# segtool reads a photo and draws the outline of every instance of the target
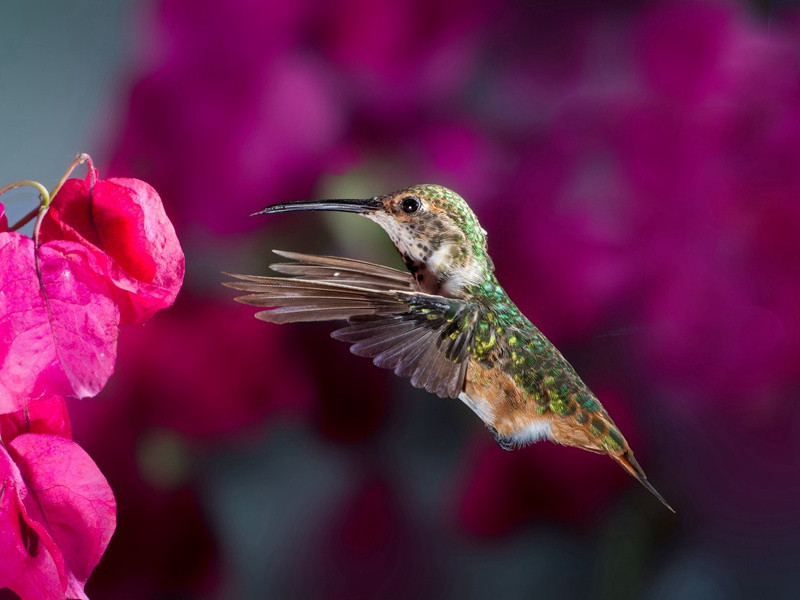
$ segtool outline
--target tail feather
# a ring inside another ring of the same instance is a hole
[[[628,449],[623,453],[618,455],[610,452],[610,456],[615,460],[629,473],[635,478],[650,492],[665,506],[674,513],[676,512],[655,488],[649,482],[643,470],[634,457],[632,452]]]

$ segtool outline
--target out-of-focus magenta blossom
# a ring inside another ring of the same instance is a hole
[[[202,300],[188,296],[178,302],[168,319],[155,319],[146,327],[129,331],[123,340],[125,359],[120,361],[118,375],[110,390],[128,399],[134,405],[142,425],[168,427],[187,435],[204,437],[229,433],[257,425],[269,414],[306,415],[310,409],[312,383],[282,332],[253,321],[252,312],[231,302]]]
[[[779,496],[798,497],[784,486],[786,467],[774,465],[792,444],[765,441],[785,439],[787,432],[766,425],[793,403],[800,371],[800,215],[800,113],[796,61],[799,50],[796,39],[777,29],[770,36],[736,7],[719,3],[665,3],[648,9],[627,24],[602,20],[583,33],[584,57],[592,56],[591,40],[608,40],[613,31],[620,40],[635,40],[637,61],[617,62],[615,74],[601,85],[589,73],[560,83],[561,100],[522,147],[522,159],[509,185],[497,191],[494,214],[487,206],[490,249],[502,280],[512,297],[543,330],[557,339],[602,332],[605,322],[623,317],[638,329],[631,337],[647,389],[675,388],[670,407],[652,405],[660,398],[626,394],[642,415],[676,409],[694,416],[690,431],[675,429],[660,434],[682,439],[662,453],[682,465],[681,476],[706,490],[690,502],[690,484],[673,497],[655,474],[654,483],[684,512],[703,512],[708,527],[719,531],[745,521],[768,497],[777,521],[788,511]],[[570,451],[549,447],[536,447],[523,451],[535,464],[491,450],[478,456],[467,481],[460,519],[472,531],[487,534],[508,530],[527,517],[566,507],[573,518],[585,513],[586,506],[574,510],[575,499],[587,499],[576,489],[561,499],[558,484],[530,487],[543,464],[555,470],[546,480],[577,472]],[[715,453],[734,450],[733,434],[721,434],[727,426],[750,451],[739,472],[762,471],[768,463],[782,474],[759,478],[760,485],[742,483]],[[621,420],[622,406],[614,406],[604,389],[596,391],[629,439],[636,428]],[[646,469],[653,476],[640,443],[630,440]],[[531,90],[547,98],[547,86],[537,79]],[[589,489],[603,491],[604,481],[593,481]],[[575,454],[574,460],[592,461],[596,457]],[[731,411],[721,424],[718,410]],[[757,530],[772,528],[762,521]]]
[[[0,233],[7,231],[9,226],[8,224],[7,215],[5,214],[5,210],[4,205],[0,202]]]
[[[157,311],[173,303],[183,281],[184,271],[184,255],[174,229],[165,212],[160,197],[150,185],[137,179],[114,178],[96,181],[96,171],[88,174],[84,180],[72,178],[66,181],[53,200],[41,224],[40,238],[43,243],[53,240],[67,240],[79,243],[90,249],[98,262],[98,271],[113,284],[114,298],[120,309],[120,325],[144,322]]]
[[[380,120],[376,124],[402,129],[407,120],[438,109],[447,111],[469,83],[481,43],[488,33],[479,26],[489,17],[500,9],[502,4],[475,0],[460,2],[449,0],[438,2],[392,0],[378,4],[363,0],[341,0],[325,4],[325,8],[311,24],[315,39],[325,57],[337,66],[349,101],[358,107],[357,117]]]
[[[790,402],[800,376],[800,202],[800,103],[797,90],[798,38],[774,22],[771,30],[747,16],[741,6],[722,2],[586,3],[554,9],[529,3],[506,3],[497,14],[488,2],[461,3],[392,2],[379,9],[361,0],[328,3],[321,10],[307,2],[269,4],[240,0],[204,12],[185,0],[166,0],[158,6],[155,61],[134,87],[114,166],[151,179],[185,226],[227,233],[258,225],[244,216],[268,202],[310,196],[325,174],[350,166],[401,185],[426,181],[446,184],[463,193],[482,219],[501,282],[521,309],[573,359],[587,382],[604,381],[594,389],[630,442],[653,482],[680,511],[721,529],[728,523],[777,520],[788,513],[795,489],[773,502],[769,519],[758,509],[760,496],[782,494],[789,470],[775,467],[775,455],[795,447],[768,441],[787,432],[717,413],[730,407],[771,420]],[[233,431],[297,408],[333,439],[358,440],[377,435],[393,401],[384,374],[327,339],[327,330],[299,326],[288,330],[252,322],[250,312],[192,299],[165,320],[136,331],[113,391],[121,400],[125,422],[138,424],[121,445],[135,446],[143,430],[158,424],[199,439]],[[486,536],[506,533],[537,517],[581,522],[604,511],[620,488],[638,485],[609,459],[544,443],[508,454],[486,441],[466,457],[456,520],[467,531]],[[340,584],[341,572],[373,581],[370,568],[394,582],[388,564],[419,565],[404,553],[425,543],[401,530],[415,519],[404,514],[390,485],[370,480],[313,540],[325,558],[312,565],[332,594],[359,591],[360,582]],[[734,435],[721,433],[722,426],[741,430],[760,474],[756,490],[715,453],[724,448],[737,455]],[[623,356],[611,358],[594,338],[619,324],[636,328]],[[120,416],[98,419],[97,449],[109,447]],[[212,551],[191,554],[187,578],[197,577]],[[692,419],[665,420],[648,431],[648,421],[677,409]],[[134,509],[169,523],[173,507],[149,511]],[[180,527],[165,534],[167,548],[192,527]],[[358,564],[360,549],[372,547],[378,555]],[[393,555],[382,545],[396,538],[403,547]],[[203,518],[190,523],[205,532]],[[672,475],[657,470],[659,458]],[[403,581],[397,589],[418,589]]]
[[[691,385],[708,399],[746,404],[760,397],[786,397],[777,391],[798,378],[800,315],[797,305],[786,300],[798,293],[797,235],[800,231],[800,217],[795,200],[800,192],[800,136],[800,111],[793,62],[798,50],[791,37],[777,33],[769,37],[735,6],[716,3],[666,3],[650,8],[629,24],[596,22],[589,38],[603,40],[614,31],[623,39],[635,39],[638,61],[627,65],[604,87],[589,79],[572,80],[570,95],[541,126],[542,135],[528,148],[512,187],[501,193],[505,211],[490,216],[490,250],[512,296],[532,319],[558,338],[601,327],[604,319],[622,313],[643,330],[643,354],[655,378]]]
[[[642,79],[652,84],[631,112],[634,120],[622,130],[623,166],[637,196],[648,199],[649,212],[638,210],[639,246],[651,261],[641,288],[648,299],[641,305],[644,320],[652,325],[654,333],[649,342],[650,367],[676,381],[690,382],[697,392],[726,403],[733,401],[746,410],[768,396],[779,402],[800,375],[800,305],[786,300],[800,293],[800,266],[797,240],[800,235],[800,136],[800,100],[797,89],[797,40],[785,35],[766,36],[733,7],[681,4],[652,10],[641,22]],[[659,36],[677,43],[689,34],[705,52],[701,58],[678,60],[650,41]],[[656,97],[673,99],[657,105],[663,121],[654,122]],[[709,23],[701,32],[693,29],[697,21]],[[642,132],[651,133],[646,142]]]
[[[239,231],[256,225],[243,217],[268,202],[310,195],[316,180],[327,172],[340,170],[357,156],[371,159],[373,141],[379,136],[393,138],[400,145],[415,128],[422,108],[433,103],[444,113],[459,101],[477,59],[478,40],[485,36],[479,26],[497,7],[484,1],[465,3],[392,2],[378,6],[358,0],[327,3],[322,11],[306,1],[282,7],[239,0],[204,13],[189,3],[176,0],[164,2],[157,17],[161,26],[153,43],[159,62],[133,89],[128,118],[114,163],[114,171],[133,172],[152,181],[177,212],[178,221],[198,223],[217,232]]]
[[[245,216],[274,199],[308,195],[324,161],[334,155],[342,127],[339,94],[320,62],[303,52],[284,54],[299,34],[299,18],[310,10],[305,2],[277,5],[238,0],[201,12],[188,2],[164,2],[160,12],[163,38],[155,44],[161,51],[158,66],[133,89],[129,116],[114,164],[113,170],[145,174],[164,195],[180,223],[200,223],[216,232],[229,232],[255,226]]]
[[[18,436],[0,446],[0,476],[2,480],[0,502],[0,586],[8,587],[24,598],[62,599],[66,597],[86,599],[84,585],[106,548],[114,530],[116,515],[116,505],[110,487],[90,457],[76,443],[55,435],[31,433]]]
[[[703,102],[715,96],[722,97],[745,90],[732,88],[741,72],[748,69],[748,55],[742,50],[758,37],[752,27],[746,27],[738,8],[723,3],[678,1],[670,3],[658,3],[639,16],[634,32],[637,36],[637,47],[642,64],[641,74],[647,86],[665,102],[688,103]],[[762,40],[760,45],[769,45],[768,40]],[[750,48],[757,51],[763,52],[763,48]]]

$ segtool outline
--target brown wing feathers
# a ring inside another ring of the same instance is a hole
[[[355,315],[388,314],[402,310],[403,304],[390,293],[342,285],[337,283],[313,282],[290,278],[245,276],[231,275],[245,281],[226,282],[227,287],[252,293],[235,299],[238,301],[253,306],[276,308],[255,314],[257,318],[270,322],[277,323],[347,319]]]
[[[350,259],[275,251],[279,255],[298,262],[273,264],[271,269],[296,277],[265,277],[246,275],[231,275],[240,281],[224,282],[229,287],[251,293],[235,299],[245,304],[262,307],[274,307],[256,314],[256,318],[275,323],[305,321],[348,320],[348,325],[333,332],[333,338],[350,343],[353,354],[370,357],[377,366],[391,369],[398,375],[411,378],[412,384],[444,397],[457,397],[462,392],[467,365],[465,358],[473,340],[473,326],[476,316],[475,309],[462,301],[418,293],[410,274],[383,266]],[[425,308],[423,313],[416,311],[421,306]]]
[[[277,255],[297,262],[287,263],[277,263],[270,265],[271,269],[282,274],[293,275],[298,279],[310,280],[377,289],[412,290],[416,289],[413,277],[407,272],[363,261],[336,257],[321,256],[274,250]]]

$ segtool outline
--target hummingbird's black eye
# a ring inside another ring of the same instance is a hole
[[[412,213],[416,212],[419,208],[421,203],[419,198],[412,196],[407,196],[402,199],[401,206],[402,210],[407,213]]]

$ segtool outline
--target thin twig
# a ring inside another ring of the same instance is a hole
[[[91,182],[92,187],[94,184],[94,171],[92,159],[87,153],[80,153],[75,157],[65,173],[50,193],[50,199],[54,198],[65,182],[70,176],[74,170],[77,167],[85,162],[88,164]]]
[[[35,181],[29,180],[20,180],[7,185],[0,189],[0,196],[11,190],[22,187],[28,186],[36,188],[39,191],[41,200],[44,201],[45,198],[49,198],[49,193],[43,185]]]
[[[12,226],[7,230],[12,232],[16,231],[24,226],[37,216],[40,207],[37,206],[28,213]]]

